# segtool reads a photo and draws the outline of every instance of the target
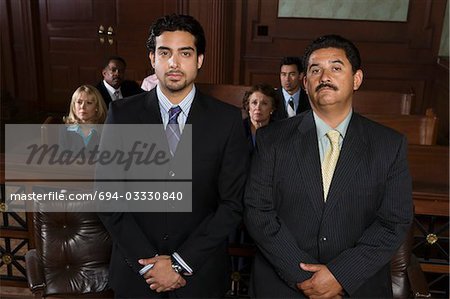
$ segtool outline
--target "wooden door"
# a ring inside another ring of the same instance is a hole
[[[132,0],[39,0],[43,70],[42,83],[45,87],[45,96],[41,108],[47,112],[67,112],[72,92],[81,84],[95,84],[102,78],[101,71],[104,60],[111,55],[120,55],[126,60],[128,65],[126,77],[132,80],[142,80],[150,71],[151,67],[147,57],[145,44],[150,24],[157,18],[165,14],[177,11],[177,0],[166,1]]]
[[[107,30],[109,24],[115,25],[115,2],[108,0],[40,0],[41,39],[44,82],[45,88],[45,97],[43,108],[45,110],[65,112],[70,102],[70,98],[74,90],[80,85],[85,83],[94,84],[100,79],[99,69],[105,56],[116,53],[115,45],[110,45],[106,40],[101,43],[98,31],[101,24]]]

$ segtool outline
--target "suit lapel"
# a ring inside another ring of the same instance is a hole
[[[283,119],[288,117],[285,105],[285,101],[284,96],[282,91],[282,87],[281,86],[278,90],[279,102],[277,111],[279,112],[275,112],[279,114],[279,119]]]
[[[140,111],[138,116],[141,123],[150,124],[162,124],[162,120],[161,116],[160,107],[158,101],[158,99],[156,93],[156,88],[151,91],[146,93],[145,96],[144,110]]]
[[[333,177],[330,188],[326,205],[325,204],[324,219],[331,212],[336,204],[340,199],[340,195],[348,186],[351,182],[354,174],[360,166],[363,157],[367,151],[367,147],[361,122],[361,117],[357,114],[353,113],[341,150],[340,154]]]
[[[299,134],[293,140],[293,144],[295,149],[297,161],[302,178],[302,184],[305,184],[305,188],[309,199],[319,220],[321,217],[324,203],[323,200],[323,194],[320,160],[317,137],[317,133],[313,118],[312,112],[310,110],[304,117],[299,125],[298,130]]]
[[[208,115],[207,108],[207,104],[201,93],[200,94],[197,88],[196,94],[193,101],[188,117],[186,121],[187,124],[192,124],[197,122],[202,119],[207,115]]]

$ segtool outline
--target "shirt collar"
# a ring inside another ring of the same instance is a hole
[[[301,88],[299,88],[299,90],[295,93],[292,95],[290,95],[283,87],[282,90],[285,102],[287,103],[291,97],[292,97],[295,103],[298,103],[300,92]]]
[[[111,95],[115,93],[116,90],[120,91],[120,87],[117,89],[116,89],[110,85],[104,80],[103,81],[103,82],[106,88]]]
[[[163,93],[160,88],[160,85],[157,85],[156,88],[157,96],[158,98],[161,111],[163,111],[167,114],[169,113],[169,109],[175,106],[179,106],[181,108],[182,112],[185,115],[186,119],[188,115],[193,101],[195,96],[196,90],[195,85],[193,85],[192,89],[184,99],[177,105],[172,104],[169,100]]]
[[[340,134],[342,138],[343,139],[344,139],[346,134],[352,114],[352,108],[345,118],[336,128],[332,128],[327,124],[313,111],[313,115],[317,130],[317,135],[319,139],[323,137],[331,130],[337,130]]]

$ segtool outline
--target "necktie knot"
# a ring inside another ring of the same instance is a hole
[[[168,112],[169,112],[169,124],[178,124],[178,119],[177,121],[178,116],[181,112],[182,111],[179,105],[174,107],[170,108]]]
[[[115,90],[114,94],[115,100],[121,99],[120,98],[120,91],[119,90]]]
[[[296,115],[295,106],[294,102],[293,97],[290,97],[289,102],[288,100],[288,104],[287,111],[288,117],[291,117]]]
[[[294,101],[293,102],[293,97],[290,97],[289,101],[288,102],[288,103],[291,107],[294,111],[295,110]]]

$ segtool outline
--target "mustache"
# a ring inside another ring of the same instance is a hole
[[[174,74],[178,74],[183,75],[183,72],[179,71],[170,71],[166,73],[167,75]]]
[[[323,88],[330,88],[336,91],[339,89],[335,86],[329,83],[322,83],[318,85],[315,90],[316,92]]]

